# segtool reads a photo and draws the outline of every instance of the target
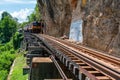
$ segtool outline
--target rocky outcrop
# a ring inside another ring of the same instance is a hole
[[[86,4],[81,11],[84,12],[84,18],[83,16],[84,23],[83,27],[84,29],[83,33],[84,38],[83,38],[84,43],[91,47],[99,49],[104,51],[108,51],[110,53],[119,53],[120,51],[120,29],[119,31],[120,23],[120,9],[119,11],[120,7],[120,0],[98,0],[100,1],[96,0],[90,0],[86,2]]]
[[[69,28],[71,21],[72,13],[71,15],[70,3],[69,5],[68,0],[51,0],[53,1],[49,0],[38,0],[38,2],[42,15],[42,19],[44,19],[46,21],[48,29],[47,27],[47,34],[55,36],[62,36],[64,34],[68,34],[69,30]]]
[[[81,19],[83,20],[83,44],[87,45],[87,46],[105,51],[107,51],[112,54],[113,53],[117,53],[119,56],[120,50],[120,9],[120,0],[38,0],[39,7],[42,14],[42,18],[46,21],[47,25],[47,34],[55,36],[61,36],[64,34],[69,34],[70,25],[73,21]]]

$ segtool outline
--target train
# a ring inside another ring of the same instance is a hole
[[[44,21],[42,20],[38,21],[35,21],[25,26],[24,29],[25,32],[36,33],[41,33],[41,34],[45,33],[46,29],[45,31],[46,27],[46,25]]]

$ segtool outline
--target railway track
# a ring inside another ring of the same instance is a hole
[[[50,56],[52,60],[57,68],[63,80],[69,80],[65,74],[62,70],[58,63],[55,59],[54,56]]]
[[[40,48],[48,52],[46,53],[49,54],[49,57],[53,62],[57,69],[60,74],[61,78],[60,76],[60,80],[72,80],[71,77],[67,76],[66,75],[64,71],[61,67],[59,63],[55,58],[55,56],[53,56],[52,52],[47,49],[49,48],[46,48],[46,46],[39,44],[41,43],[38,43],[42,41],[37,37],[31,34],[27,34],[24,36],[28,39],[27,40],[25,38],[25,42],[26,41],[29,43],[29,48],[31,49],[28,49],[28,53],[23,56],[27,57],[27,59],[26,59],[29,66],[30,68],[31,66],[30,70],[30,73],[29,80],[33,80],[36,78],[32,76],[35,76],[33,71],[35,70],[31,68],[34,67],[31,65],[34,65],[34,63],[32,63],[33,58],[36,57],[34,58],[39,57],[43,56],[41,57],[43,58],[48,57],[48,55],[44,56],[46,54],[41,54],[40,56],[40,52],[37,51],[39,51],[38,48],[40,49]],[[37,78],[36,79],[40,77],[36,76]],[[39,60],[38,58],[36,61]],[[33,46],[34,43],[34,48]],[[39,54],[36,54],[37,53]],[[35,63],[36,65],[36,62]]]
[[[52,45],[55,49],[56,48],[62,52],[66,55],[74,62],[75,62],[78,66],[79,64],[80,70],[82,70],[82,74],[83,73],[89,77],[93,80],[119,80],[120,78],[120,60],[116,58],[106,55],[96,51],[94,51],[84,47],[75,45],[69,43],[56,38],[44,35],[39,35],[38,37],[40,36],[46,39],[48,43]]]

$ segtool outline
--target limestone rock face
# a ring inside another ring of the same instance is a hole
[[[70,5],[68,1],[69,0],[38,0],[38,5],[39,3],[40,10],[42,14],[42,19],[44,19],[46,21],[48,29],[47,27],[47,34],[55,36],[62,36],[64,34],[68,34],[69,32],[69,28],[71,21],[71,17],[72,17]]]
[[[46,21],[47,25],[47,34],[55,36],[61,36],[64,34],[69,34],[69,31],[71,22],[76,20],[81,19],[83,20],[83,44],[87,45],[87,46],[105,51],[107,51],[112,54],[112,53],[116,53],[120,56],[120,18],[120,0],[38,0],[39,7],[42,14],[42,19],[44,19]]]
[[[83,39],[84,43],[91,47],[99,49],[104,51],[108,51],[109,53],[120,53],[120,28],[119,30],[120,26],[120,0],[87,0],[86,4],[81,10],[81,12],[84,12],[84,18],[83,16],[84,21],[83,30],[83,37],[84,35]],[[118,55],[120,56],[119,54]]]

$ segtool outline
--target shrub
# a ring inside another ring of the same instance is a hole
[[[14,36],[13,37],[13,45],[14,49],[18,49],[20,46],[21,42],[23,39],[23,35],[17,32],[16,32]]]
[[[0,73],[0,80],[6,80],[7,76],[6,74],[8,74],[8,71],[6,70],[1,70]]]

